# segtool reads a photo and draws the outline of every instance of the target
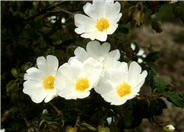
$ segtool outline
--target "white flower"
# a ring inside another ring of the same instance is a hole
[[[140,48],[137,54],[138,58],[139,57],[137,62],[140,63],[144,62],[143,61],[143,59],[141,59],[146,57],[146,54],[145,54],[143,49],[141,48]],[[131,49],[134,51],[136,47],[134,43],[131,43]]]
[[[5,129],[0,129],[0,132],[5,132]]]
[[[54,24],[56,21],[56,16],[51,16],[47,18],[50,22]]]
[[[171,0],[170,3],[173,4],[179,1],[177,0]]]
[[[106,118],[108,125],[110,125],[112,121],[112,117],[108,117]]]
[[[121,5],[117,2],[114,3],[114,0],[93,0],[92,4],[90,3],[86,3],[83,7],[83,9],[86,15],[78,14],[77,13],[74,17],[75,25],[78,27],[74,30],[77,34],[81,34],[81,37],[85,38],[89,38],[92,40],[96,39],[102,41],[106,41],[107,39],[107,35],[109,34],[113,34],[117,28],[118,26],[117,22],[119,21],[122,15],[122,13],[120,13],[120,9]]]
[[[166,132],[174,132],[175,131],[175,127],[171,124],[169,124],[167,125],[163,128]]]
[[[128,64],[124,62],[118,64],[113,66],[114,67],[109,68],[105,71],[104,76],[99,82],[97,86],[95,87],[95,91],[101,95],[104,99],[106,101],[112,104],[113,105],[119,105],[123,104],[128,100],[132,99],[133,98],[137,95],[140,90],[140,89],[144,83],[145,79],[147,75],[147,71],[143,71],[141,74],[142,69],[139,64],[135,63],[137,62],[132,62],[128,69]]]
[[[63,23],[63,25],[66,21],[67,20],[63,17],[62,16],[61,23]]]
[[[138,58],[137,62],[140,63],[144,62],[143,61],[143,59],[142,58]]]
[[[144,51],[142,48],[140,48],[137,54],[137,56],[143,56],[141,57],[145,56]]]
[[[47,109],[43,109],[42,114],[48,114],[48,110]]]
[[[58,67],[58,60],[55,56],[49,55],[48,55],[46,59],[42,56],[37,58],[37,64],[38,68],[32,67],[27,70],[24,76],[24,80],[26,80],[23,85],[23,91],[24,93],[29,95],[31,98],[33,102],[38,103],[42,102],[44,100],[45,104],[46,103],[53,99],[56,95],[56,91],[54,87],[54,83],[55,77]]]
[[[66,63],[61,66],[60,67],[58,70],[55,81],[54,85],[57,91],[58,95],[66,99],[71,99],[84,98],[90,95],[90,91],[96,84],[99,78],[99,76],[101,72],[101,64],[96,62],[97,61],[91,58],[90,58],[83,62],[83,63],[76,59],[73,59],[69,62],[71,63]]]
[[[134,51],[136,47],[134,43],[131,43],[131,49]]]
[[[96,60],[102,64],[103,72],[109,67],[110,67],[115,64],[117,63],[120,58],[120,51],[117,49],[110,52],[110,44],[106,42],[101,45],[100,44],[98,41],[92,41],[88,42],[88,43],[86,47],[86,51],[85,49],[80,47],[76,48],[74,52],[75,56],[76,57],[72,57],[69,59],[69,63],[72,59],[77,59],[82,62],[83,62],[89,58],[91,57]]]
[[[141,48],[140,48],[137,54],[138,58],[137,62],[140,63],[144,62],[143,61],[143,59],[141,59],[146,57],[146,54],[145,54],[143,49]]]

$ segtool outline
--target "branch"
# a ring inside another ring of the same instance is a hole
[[[61,9],[57,11],[49,11],[47,12],[48,14],[53,13],[58,13],[63,12],[70,15],[74,18],[74,13],[71,12],[64,9]]]
[[[27,118],[22,115],[23,118],[26,124],[26,125],[28,128],[32,126],[31,125],[27,119]]]
[[[41,15],[47,12],[48,11],[53,9],[59,6],[64,2],[66,2],[64,0],[62,1],[56,2],[52,5],[46,9],[41,11],[38,13],[32,16],[27,19],[28,21],[35,18],[36,17]]]

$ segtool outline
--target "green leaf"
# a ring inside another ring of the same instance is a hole
[[[88,130],[95,131],[96,131],[96,128],[91,125],[87,123],[83,122],[82,124],[81,122],[81,126],[88,128]]]
[[[166,109],[167,107],[165,103],[162,99],[152,99],[154,100],[150,100],[149,115],[151,116],[156,115],[160,115],[165,107]]]
[[[160,52],[156,51],[154,52],[153,52],[149,54],[148,55],[145,59],[145,61],[149,62],[153,62],[157,60],[160,56]]]
[[[11,71],[11,75],[12,73],[13,77],[17,78],[18,76],[18,72],[16,68],[12,68]]]
[[[164,91],[166,87],[164,79],[160,77],[154,76],[153,81],[154,81],[153,86],[155,90],[156,88],[158,92],[163,92]]]
[[[173,11],[174,15],[180,19],[181,19],[182,22],[184,22],[184,4],[180,3],[182,4],[175,5],[177,6],[173,8]]]
[[[130,33],[129,32],[129,29],[128,28],[124,26],[120,26],[119,29],[120,32],[126,34]]]
[[[6,86],[6,91],[8,96],[9,95],[14,94],[15,90],[19,87],[18,83],[14,80],[12,80],[8,82]]]
[[[173,85],[169,84],[166,86],[166,91],[176,91],[176,89]]]
[[[156,77],[156,74],[149,68],[145,69],[148,71],[148,75],[146,79],[148,83],[152,89],[152,91],[155,87],[154,86],[154,81],[153,80],[155,75]]]
[[[158,69],[157,65],[152,62],[149,62],[147,63],[149,67],[153,70],[157,71]]]
[[[179,94],[176,92],[169,92],[171,91],[167,92],[163,95],[167,98],[168,101],[172,102],[175,106],[180,107],[182,107],[183,109],[184,105],[184,97]]]
[[[157,21],[152,21],[152,24],[151,22],[152,27],[157,33],[161,33],[162,32],[161,23]]]
[[[104,127],[100,125],[97,127],[97,131],[100,132],[110,132],[110,129],[108,127]]]
[[[119,127],[121,131],[124,129],[131,129],[136,127],[139,126],[143,118],[148,116],[148,104],[146,100],[141,99],[141,100],[134,99],[128,102],[117,111],[120,111],[120,117],[119,117],[117,126]],[[144,109],[144,110],[142,109],[143,107]],[[137,114],[138,113],[140,114]]]

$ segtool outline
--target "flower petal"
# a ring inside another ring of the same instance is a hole
[[[100,41],[106,41],[107,39],[107,31],[105,30],[102,32],[98,32],[100,31],[96,32],[96,39]]]
[[[140,90],[140,89],[144,83],[145,81],[145,79],[147,75],[147,71],[143,71],[139,76],[137,79],[137,83],[133,88],[134,93],[137,94]]]
[[[32,101],[36,103],[41,103],[47,95],[48,94],[48,90],[46,90],[41,86],[39,85],[41,84],[38,84],[33,81],[26,81],[25,83],[24,81],[24,85],[23,83],[24,87],[23,92],[31,97]]]
[[[142,56],[144,54],[144,50],[142,49],[140,49],[137,54],[137,56]]]
[[[116,30],[118,26],[118,24],[111,24],[111,25],[107,30],[107,34],[109,34],[109,35],[114,33]]]
[[[74,88],[74,84],[75,85],[73,80],[75,80],[69,77],[71,76],[67,77],[61,73],[57,73],[54,84],[54,86],[58,95],[65,98],[70,97],[72,95],[73,95],[72,89]]]
[[[50,74],[55,75],[56,72],[58,68],[58,60],[55,56],[51,55],[48,55],[46,58],[42,56],[37,58],[37,63],[39,70],[41,70],[45,75],[48,74],[46,75]]]
[[[110,83],[105,79],[107,78],[102,78],[99,82],[97,86],[94,88],[96,92],[100,94],[102,96],[106,95],[107,94],[113,90],[112,84],[111,86]]]
[[[88,55],[84,48],[79,47],[77,48],[76,48],[74,52],[75,56],[77,56],[78,59],[79,57],[80,61],[83,61],[87,59],[88,57]]]
[[[107,43],[102,44],[102,47],[98,41],[91,41],[89,42],[88,43],[86,48],[88,55],[89,53],[89,56],[94,58],[95,58],[95,59],[100,57],[98,56],[102,56],[102,57],[108,53],[110,49],[110,45],[111,44]]]
[[[96,59],[90,58],[88,59],[84,62],[83,71],[84,71],[83,74],[85,76],[89,79],[92,86],[90,87],[93,87],[97,84],[102,71],[102,64],[95,60]]]
[[[71,66],[70,66],[70,64],[66,63],[60,66],[56,75],[57,76],[55,77],[60,76],[60,78],[64,77],[70,79],[68,80],[73,80],[73,78],[76,78],[81,71],[82,69],[81,65],[79,63],[75,63],[76,61],[76,59],[73,60],[72,59],[70,63],[73,65]],[[71,68],[71,67],[72,67],[72,71]]]
[[[84,38],[90,38],[88,39],[95,40],[96,39],[96,35],[95,32],[86,32],[88,33],[84,33],[80,36]]]
[[[109,54],[110,57],[116,60],[119,60],[120,58],[120,52],[117,48],[116,50],[111,51]]]
[[[104,14],[106,18],[110,18],[109,19],[113,17],[120,12],[120,8],[121,6],[119,2],[112,3],[110,2],[106,2],[105,7],[105,13]]]
[[[136,47],[134,43],[131,43],[131,49],[134,51]]]
[[[87,16],[80,14],[76,14],[74,17],[75,25],[79,28],[75,29],[75,32],[79,34],[89,32],[95,31],[96,30],[95,25],[96,24],[94,20],[91,18]]]
[[[137,82],[137,78],[140,73],[141,73],[141,69],[142,69],[139,64],[133,61],[133,62],[130,63],[129,70],[128,79],[130,83],[131,84],[135,84]]]
[[[116,15],[109,19],[111,25],[115,24],[119,21],[122,16],[122,13],[120,13]]]
[[[53,99],[53,98],[57,96],[55,88],[54,90],[50,90],[48,93],[48,94],[44,100],[45,103],[47,103]]]
[[[104,7],[105,5],[103,0],[94,0],[93,3],[94,4],[88,3],[85,4],[87,5],[84,5],[83,9],[85,13],[96,21],[98,17],[99,18],[104,16]]]
[[[26,72],[28,72],[24,74],[24,80],[30,80],[28,79],[33,80],[40,80],[44,77],[44,73],[36,68],[34,67],[29,68]]]
[[[36,61],[37,63],[38,68],[43,71],[45,71],[47,68],[47,63],[45,57],[41,56],[42,57],[38,57]]]
[[[48,69],[55,74],[56,70],[57,71],[59,63],[57,58],[56,57],[52,55],[48,55],[47,57],[47,61]]]

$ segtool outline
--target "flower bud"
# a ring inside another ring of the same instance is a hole
[[[133,18],[136,22],[136,25],[139,26],[143,23],[144,15],[145,14],[141,11],[137,10],[134,12]]]
[[[67,21],[66,20],[64,17],[61,19],[61,23],[63,24]]]
[[[24,72],[31,67],[27,64],[26,64],[21,66],[21,70]]]
[[[17,78],[18,76],[18,72],[16,68],[12,68],[11,71],[11,75],[12,73],[13,77]]]
[[[163,127],[163,129],[164,131],[169,132],[174,132],[175,131],[175,127],[171,124],[169,124]]]
[[[48,114],[48,113],[47,109],[43,109],[42,114]]]
[[[77,132],[77,128],[71,126],[67,126],[65,129],[65,132]]]
[[[107,127],[103,127],[99,125],[97,131],[98,132],[110,132],[110,129]]]

